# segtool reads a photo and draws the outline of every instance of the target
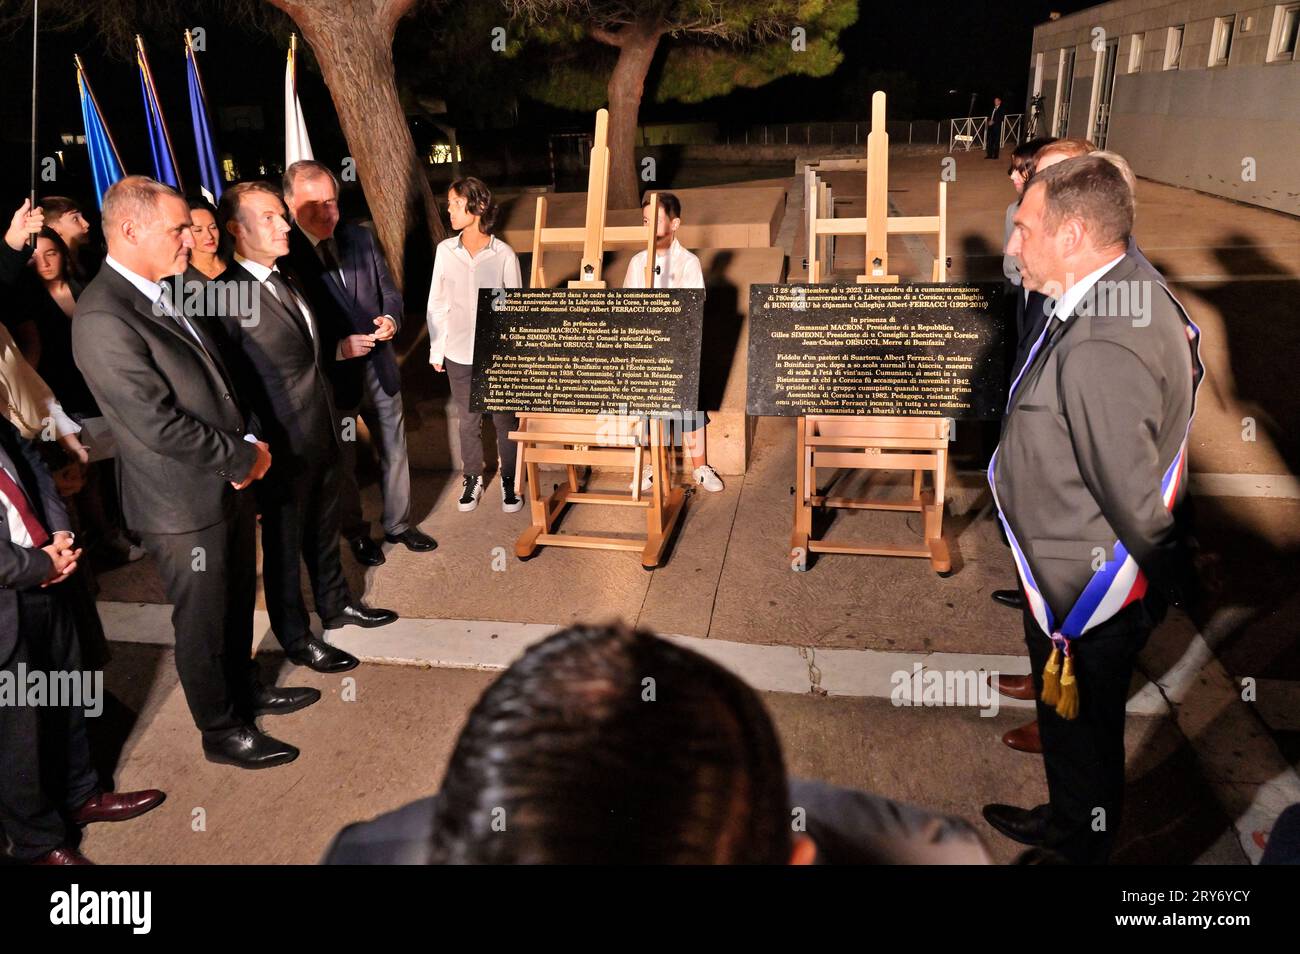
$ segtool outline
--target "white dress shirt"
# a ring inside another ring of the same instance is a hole
[[[1062,294],[1053,311],[1053,316],[1064,322],[1072,315],[1074,310],[1096,283],[1125,257],[1126,251],[1094,271],[1090,273]]]
[[[280,297],[274,286],[268,283],[269,276],[273,273],[280,274],[277,266],[269,267],[236,254],[235,261],[245,268],[255,279],[279,301]],[[314,317],[307,303],[295,290],[293,294],[294,302],[305,318],[309,333],[314,342],[317,336]]]
[[[479,289],[518,288],[523,284],[518,257],[509,245],[494,236],[490,237],[488,244],[475,255],[469,253],[458,234],[441,242],[437,247],[426,315],[430,339],[430,364],[439,365],[448,360],[461,364],[472,364]]]
[[[699,257],[685,249],[675,237],[667,250],[656,250],[656,270],[651,288],[705,288]],[[633,257],[623,284],[623,288],[645,288],[646,251],[642,250]]]
[[[195,340],[206,354],[207,348],[184,313],[176,310],[169,298],[164,297],[164,286],[145,278],[130,270],[110,256],[106,256],[105,263],[124,277],[146,297],[156,309],[155,313],[162,312],[176,320]]]

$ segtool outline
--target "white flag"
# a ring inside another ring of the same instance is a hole
[[[284,97],[285,105],[285,169],[295,161],[314,158],[296,90],[296,68],[295,59],[296,38],[293,39],[289,49],[286,69]]]

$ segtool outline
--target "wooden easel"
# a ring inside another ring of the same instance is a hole
[[[806,571],[809,553],[827,553],[926,558],[941,576],[951,572],[951,560],[942,529],[950,422],[945,418],[833,415],[808,415],[797,418],[797,475],[794,527],[791,539],[792,569]],[[890,234],[938,234],[938,255],[933,268],[932,281],[946,281],[946,182],[939,181],[939,214],[926,217],[888,216],[888,136],[885,130],[885,94],[878,90],[872,97],[872,130],[867,139],[866,217],[834,219],[831,190],[810,168],[805,170],[808,207],[808,282],[819,283],[831,273],[832,235],[864,234],[867,270],[856,278],[858,283],[897,283],[900,277],[889,274],[887,240]],[[917,547],[828,543],[812,536],[813,511],[816,507],[914,512],[924,515],[923,544]],[[816,475],[818,469],[912,470],[912,500],[898,502],[818,495]],[[923,488],[926,473],[932,476],[932,489]]]
[[[684,509],[685,489],[672,486],[670,453],[663,418],[640,415],[603,415],[520,412],[519,427],[508,436],[519,444],[516,485],[524,489],[530,509],[531,524],[516,541],[517,558],[532,558],[539,546],[549,545],[608,550],[640,551],[645,570],[658,566]],[[658,196],[652,193],[649,208],[649,227],[605,227],[609,162],[606,109],[597,112],[595,136],[591,157],[585,226],[581,228],[546,228],[546,198],[538,197],[529,287],[545,287],[543,256],[546,245],[583,243],[580,279],[568,282],[568,288],[606,288],[602,275],[603,256],[606,245],[646,245],[646,288],[653,287]],[[643,508],[646,512],[646,536],[641,539],[561,534],[556,529],[563,512],[570,503]],[[632,479],[631,493],[590,493],[579,487],[578,467],[630,468]],[[566,482],[545,496],[541,488],[540,467],[545,464],[566,466]],[[642,468],[648,462],[653,476],[650,494],[643,495],[640,487]]]

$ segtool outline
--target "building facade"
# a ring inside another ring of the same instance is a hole
[[[1028,118],[1036,96],[1040,104],[1037,134],[1086,138],[1125,155],[1138,175],[1300,216],[1300,60],[1297,56],[1300,2],[1262,4],[1255,0],[1115,0],[1036,26],[1030,62]]]

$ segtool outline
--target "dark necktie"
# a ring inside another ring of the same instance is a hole
[[[298,321],[309,336],[314,338],[305,316],[299,308],[295,294],[288,283],[279,272],[272,270],[265,281],[275,291],[277,298],[294,319]]]
[[[332,237],[322,240],[319,244],[322,261],[326,271],[341,287],[345,286],[342,273],[342,268],[338,253],[336,240]]]
[[[23,524],[32,540],[32,548],[42,548],[50,541],[51,537],[32,508],[26,494],[4,468],[0,468],[0,491],[17,511]]]

